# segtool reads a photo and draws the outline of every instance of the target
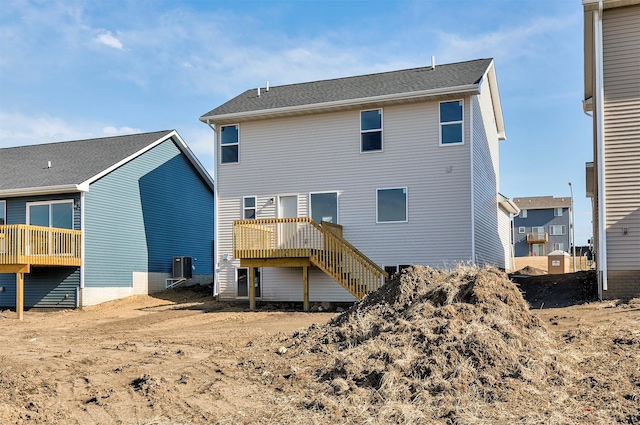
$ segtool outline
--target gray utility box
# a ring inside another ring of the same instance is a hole
[[[186,257],[173,257],[173,279],[187,279],[192,278],[192,257]]]

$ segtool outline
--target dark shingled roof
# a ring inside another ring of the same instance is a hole
[[[431,66],[366,75],[271,87],[267,92],[263,87],[259,98],[256,89],[248,90],[202,116],[201,120],[215,116],[238,113],[291,107],[368,98],[372,97],[441,89],[476,84],[480,81],[493,59],[480,59],[465,62],[437,65],[433,70]]]
[[[0,149],[0,190],[21,189],[79,184],[97,175],[117,163],[150,145],[173,131],[166,130],[157,132],[93,139],[24,146],[5,148]],[[51,168],[47,168],[48,161],[51,161]]]
[[[569,208],[571,205],[571,197],[559,198],[555,198],[551,196],[543,196],[541,197],[533,197],[513,198],[513,202],[522,210],[547,209],[564,207]]]

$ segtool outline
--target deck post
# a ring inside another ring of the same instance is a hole
[[[254,281],[255,277],[255,269],[253,266],[249,267],[249,279],[248,283],[249,289],[249,297],[250,307],[249,305],[250,310],[254,311],[256,307],[255,290],[255,285]]]
[[[23,320],[24,300],[24,273],[18,272],[16,275],[16,307],[17,319],[21,321]]]
[[[308,268],[307,266],[303,266],[303,311],[309,311],[309,277]]]

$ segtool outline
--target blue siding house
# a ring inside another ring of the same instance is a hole
[[[537,256],[546,256],[551,252],[557,250],[568,252],[570,248],[570,217],[571,197],[555,198],[551,196],[514,198],[513,202],[520,208],[520,213],[514,217],[514,257]]]
[[[190,282],[204,284],[213,282],[214,198],[214,182],[175,130],[131,135],[0,149],[0,306],[9,307],[56,307],[69,308],[92,305],[136,294],[145,294],[164,290],[171,281],[175,257],[191,257]]]

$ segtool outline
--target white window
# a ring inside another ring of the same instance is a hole
[[[520,226],[519,228],[518,226],[518,233],[523,234],[526,232],[526,228],[524,226]]]
[[[527,218],[528,213],[526,209],[522,209],[520,212],[520,218]]]
[[[2,225],[6,224],[6,201],[2,200],[0,200],[0,225]]]
[[[455,100],[457,101],[440,102],[439,106],[440,138],[440,145],[448,145],[463,144],[463,100]]]
[[[382,109],[376,109],[374,110],[361,111],[360,115],[361,131],[361,152],[382,151]]]
[[[256,219],[256,197],[243,197],[243,220],[251,220]]]
[[[554,250],[559,250],[564,251],[564,243],[554,243]]]
[[[566,228],[565,225],[551,225],[550,228],[550,235],[564,235],[565,233]]]
[[[563,208],[554,208],[554,216],[558,217],[563,216]]]
[[[377,189],[376,194],[376,206],[377,204],[376,219],[376,223],[393,222],[408,222],[408,216],[407,187],[401,188]]]
[[[338,223],[338,192],[327,192],[325,193],[311,193],[310,196],[311,217],[316,223],[320,223],[323,221],[336,224]]]
[[[531,250],[530,255],[535,256],[542,256],[546,255],[545,248],[545,244],[532,244],[531,246]]]
[[[384,270],[387,272],[388,276],[385,281],[386,282],[387,282],[392,279],[395,274],[396,274],[398,270],[397,266],[384,266]]]
[[[225,126],[221,126],[220,131],[221,158],[220,163],[239,163],[239,125],[227,125]]]
[[[67,229],[73,229],[73,214],[74,200],[61,200],[59,201],[37,202],[27,203],[27,223],[31,225]]]

